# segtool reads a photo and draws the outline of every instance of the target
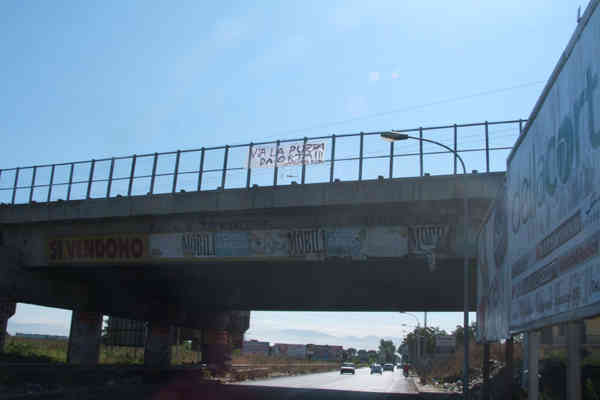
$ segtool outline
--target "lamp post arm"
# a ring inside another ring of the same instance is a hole
[[[465,164],[462,158],[458,153],[458,152],[446,145],[440,142],[432,140],[425,138],[421,138],[408,135],[405,136],[408,138],[413,139],[415,140],[427,142],[438,145],[446,149],[450,152],[454,154],[459,160],[461,164],[463,171],[464,174],[467,174]]]

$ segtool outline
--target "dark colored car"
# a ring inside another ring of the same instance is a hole
[[[343,363],[340,370],[340,374],[348,373],[355,374],[355,367],[353,363]]]
[[[382,374],[383,370],[381,365],[379,364],[372,364],[370,368],[370,373],[372,374],[377,373]]]
[[[394,371],[394,364],[391,363],[387,363],[383,365],[383,370],[386,371]]]

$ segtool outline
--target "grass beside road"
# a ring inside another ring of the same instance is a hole
[[[14,337],[6,337],[4,354],[0,353],[0,361],[11,362],[42,362],[65,363],[67,358],[68,340],[56,340]],[[267,368],[275,372],[283,373],[293,368],[304,371],[311,371],[320,372],[324,370],[331,370],[339,368],[339,362],[328,362],[292,359],[281,357],[274,357],[258,355],[242,355],[239,350],[233,352],[232,362],[234,366],[241,366],[240,370],[248,369]],[[100,364],[142,365],[144,361],[143,348],[109,346],[101,345],[100,352]],[[187,344],[172,346],[172,365],[192,364],[200,361],[198,353],[191,350]]]

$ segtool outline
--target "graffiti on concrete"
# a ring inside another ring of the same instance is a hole
[[[410,238],[411,252],[419,254],[429,253],[445,249],[447,246],[446,240],[448,235],[447,236],[449,230],[447,225],[419,225],[410,227]]]

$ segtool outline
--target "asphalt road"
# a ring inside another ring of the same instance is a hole
[[[356,370],[355,375],[347,374],[341,375],[339,371],[323,373],[302,375],[291,377],[283,377],[261,380],[241,382],[240,385],[245,385],[271,387],[303,388],[310,389],[320,389],[383,393],[416,393],[416,388],[411,378],[405,378],[401,370],[389,371],[385,371],[382,375],[376,374],[371,375],[369,367]]]

